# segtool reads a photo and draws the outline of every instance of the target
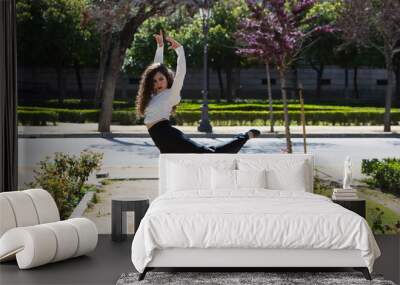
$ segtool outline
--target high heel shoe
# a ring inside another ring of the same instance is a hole
[[[261,132],[259,130],[255,129],[252,129],[247,132],[249,136],[249,138],[255,138],[260,136]],[[252,135],[249,134],[251,133]]]

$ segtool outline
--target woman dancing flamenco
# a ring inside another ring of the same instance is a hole
[[[186,72],[186,63],[184,49],[177,41],[170,37],[165,38],[170,43],[170,48],[174,49],[177,54],[177,67],[175,77],[172,72],[163,63],[163,53],[164,45],[162,31],[160,34],[154,35],[157,42],[157,48],[155,56],[154,63],[148,66],[142,74],[138,93],[136,101],[136,110],[138,117],[144,117],[144,122],[153,141],[159,149],[161,153],[237,153],[249,139],[261,135],[258,130],[252,129],[245,133],[235,136],[235,138],[225,143],[215,146],[207,146],[199,144],[189,138],[179,130],[173,127],[169,120],[172,111],[179,103],[181,99],[180,92],[182,88]]]

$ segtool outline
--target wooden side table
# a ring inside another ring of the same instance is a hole
[[[336,200],[332,199],[333,202],[338,204],[345,208],[354,212],[358,214],[364,218],[366,217],[366,201],[365,199],[361,199],[343,200]]]
[[[112,220],[112,241],[122,241],[127,238],[126,229],[126,211],[135,211],[135,229],[136,231],[149,206],[149,198],[125,197],[112,197],[112,212],[111,216]]]

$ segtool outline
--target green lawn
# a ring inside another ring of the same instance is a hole
[[[370,199],[366,199],[366,207],[367,205],[366,214],[368,223],[373,230],[373,221],[374,219],[377,215],[379,211],[383,212],[381,219],[382,221],[382,225],[384,228],[386,224],[392,228],[388,230],[386,229],[385,228],[383,233],[388,234],[392,234],[396,233],[395,228],[395,224],[399,222],[400,222],[400,213],[397,213],[394,211],[377,202]],[[381,231],[375,230],[374,229],[374,233],[382,233]]]

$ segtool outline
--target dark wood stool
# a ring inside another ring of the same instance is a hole
[[[125,197],[113,197],[112,200],[112,241],[122,241],[127,238],[126,229],[126,222],[127,218],[126,213],[128,211],[134,211],[135,215],[135,233],[137,229],[149,206],[149,198]]]

